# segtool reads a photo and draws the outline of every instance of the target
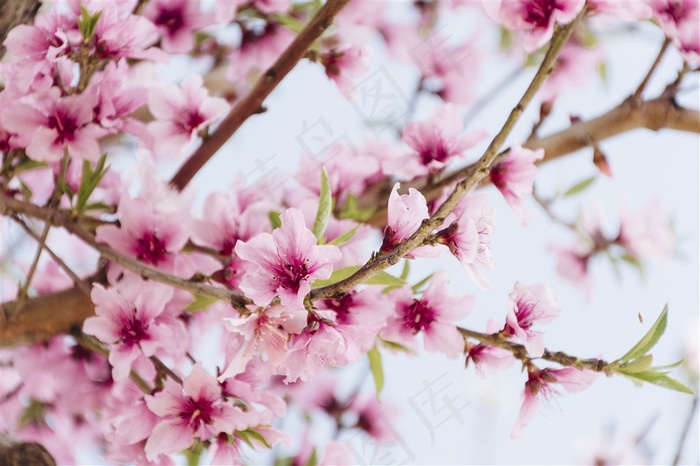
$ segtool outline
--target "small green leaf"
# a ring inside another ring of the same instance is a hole
[[[404,259],[404,265],[402,271],[402,272],[399,278],[403,280],[403,281],[407,281],[408,277],[410,273],[410,262],[408,259]]]
[[[305,465],[306,466],[317,466],[318,464],[318,455],[317,450],[315,447],[312,451],[310,456]]]
[[[650,329],[635,346],[619,359],[623,361],[630,361],[648,353],[658,341],[665,331],[667,324],[668,304],[666,304],[660,316]]]
[[[674,368],[679,367],[685,363],[685,359],[682,359],[674,363],[666,365],[652,367],[648,370],[652,370],[656,372],[660,372],[669,370]]]
[[[591,186],[596,179],[596,176],[592,176],[581,181],[575,184],[565,191],[562,195],[562,197],[569,197],[579,193]]]
[[[273,466],[292,466],[294,463],[294,457],[290,456],[287,456],[283,457],[277,457],[274,459]]]
[[[381,355],[378,350],[375,345],[367,354],[369,361],[370,368],[374,381],[377,396],[382,390],[384,386],[384,373],[382,363]]]
[[[195,312],[204,309],[217,302],[217,299],[209,297],[203,296],[195,296],[194,301],[190,305],[185,308],[185,311],[190,312]]]
[[[403,352],[409,354],[414,354],[413,350],[405,346],[395,342],[390,341],[377,337],[380,344],[384,347],[392,351]]]
[[[335,284],[351,276],[359,270],[361,266],[351,266],[336,270],[335,270],[328,279],[320,280],[315,281],[312,285],[315,288],[323,287]],[[375,276],[365,281],[364,283],[370,285],[399,286],[403,286],[406,282],[386,272],[382,271]]]
[[[81,180],[77,195],[76,210],[81,213],[85,211],[85,207],[90,197],[99,184],[109,167],[104,168],[107,156],[106,153],[101,156],[93,172],[92,166],[88,160],[83,161]]]
[[[382,271],[373,277],[365,281],[364,283],[370,285],[380,285],[394,287],[399,287],[405,285],[405,281],[386,272]]]
[[[640,259],[636,256],[629,253],[630,252],[624,252],[620,257],[620,259],[629,264],[635,267],[638,271],[641,277],[644,278],[644,266]]]
[[[431,274],[426,277],[415,284],[411,287],[414,293],[416,293],[427,283],[428,283],[433,276],[432,272]]]
[[[633,374],[623,374],[637,384],[644,382],[650,383],[661,387],[688,394],[694,395],[694,392],[688,387],[682,383],[668,376],[664,373],[656,372],[649,370],[647,371],[637,372]]]
[[[650,368],[653,361],[653,356],[648,354],[639,357],[636,359],[627,363],[623,363],[623,364],[619,366],[618,365],[619,369],[613,369],[617,372],[625,374],[632,374],[640,372],[645,371]]]
[[[264,437],[264,436],[257,431],[251,428],[249,428],[245,430],[245,431],[250,440],[251,438],[267,448],[272,448],[271,446]],[[236,431],[239,432],[240,434],[240,431]]]
[[[300,33],[304,26],[302,22],[292,16],[279,14],[273,14],[272,17],[275,21],[281,24],[289,29],[296,34]]]
[[[278,212],[274,211],[270,211],[268,215],[269,215],[270,222],[273,230],[278,228],[282,226],[280,215],[282,215]]]
[[[351,219],[360,222],[364,222],[370,218],[376,210],[375,206],[364,209],[360,209],[357,205],[357,199],[351,192],[347,197],[342,211],[338,217],[342,219]]]
[[[321,184],[319,204],[312,230],[317,240],[321,241],[331,215],[333,206],[333,202],[330,184],[327,173],[324,166],[321,173]]]
[[[340,246],[346,243],[352,239],[358,230],[359,226],[358,226],[346,232],[329,242],[330,245]]]
[[[198,466],[200,461],[201,455],[203,451],[203,448],[199,440],[195,440],[193,445],[187,449],[183,451],[183,453],[186,459],[188,466]]]
[[[81,5],[80,8],[81,12],[81,16],[77,18],[77,23],[80,31],[83,38],[87,40],[91,39],[94,34],[95,29],[99,18],[101,14],[101,11],[96,12],[93,16],[85,7]]]

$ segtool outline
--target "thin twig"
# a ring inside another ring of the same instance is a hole
[[[44,241],[43,247],[51,257],[59,266],[73,280],[74,284],[88,296],[90,296],[90,287],[73,272],[71,268],[59,257],[55,253]],[[42,244],[41,239],[22,219],[17,216],[11,217],[22,227],[27,234],[33,238],[40,244]]]
[[[633,95],[635,97],[640,97],[642,93],[646,87],[652,76],[654,72],[657,68],[670,44],[670,40],[666,37],[655,59],[650,68],[641,82],[635,91]]]
[[[182,379],[176,374],[166,365],[158,358],[155,356],[151,356],[149,359],[151,360],[157,369],[165,374],[174,381],[180,385],[184,384],[183,383]]]
[[[264,101],[283,79],[296,65],[310,47],[332,23],[333,19],[350,0],[328,0],[318,12],[282,53],[277,60],[258,80],[252,89],[244,98],[237,102],[218,127],[183,164],[170,182],[177,190],[182,190],[215,153],[221,148],[249,117],[258,112]]]
[[[674,466],[678,465],[682,456],[684,444],[690,430],[693,421],[696,417],[696,413],[698,408],[698,394],[693,399],[692,405],[685,422],[679,441],[673,463]]]
[[[423,221],[422,225],[409,239],[398,245],[388,253],[375,255],[353,275],[332,285],[312,290],[310,294],[310,299],[321,299],[337,296],[362,283],[387,268],[397,263],[404,256],[417,247],[423,244],[425,240],[435,228],[439,227],[447,216],[473,187],[488,175],[491,166],[494,162],[501,147],[524,111],[548,76],[552,73],[559,52],[571,34],[575,25],[585,13],[585,7],[574,21],[567,26],[559,27],[553,35],[550,46],[535,76],[520,100],[510,113],[498,134],[493,139],[482,156],[467,176],[457,184],[454,190],[431,217]]]

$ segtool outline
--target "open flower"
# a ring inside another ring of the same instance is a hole
[[[518,145],[510,149],[503,160],[496,165],[490,172],[490,179],[499,190],[522,224],[526,224],[530,217],[530,213],[523,205],[524,197],[532,193],[534,180],[538,172],[534,162],[544,157],[544,149],[533,151]]]
[[[542,333],[531,330],[532,325],[536,323],[548,323],[559,315],[561,308],[549,288],[542,284],[536,284],[528,287],[517,281],[513,290],[509,295],[509,304],[504,331],[506,335],[516,337],[522,340],[529,354],[534,357],[540,357],[544,352],[544,341]]]
[[[269,304],[275,296],[280,296],[281,305],[303,310],[303,298],[309,293],[313,280],[329,278],[333,270],[333,265],[341,260],[342,254],[335,245],[317,245],[315,236],[305,225],[303,214],[298,209],[289,209],[281,214],[282,226],[270,233],[262,233],[245,242],[239,240],[235,247],[235,252],[241,259],[254,265],[253,271],[242,280],[240,287],[257,305],[264,306]]]
[[[326,75],[335,82],[342,93],[346,96],[350,95],[353,88],[353,80],[357,77],[367,72],[369,68],[369,49],[365,46],[359,45],[348,44],[343,46],[334,47],[321,55],[321,62],[325,69]]]
[[[417,190],[410,188],[408,194],[398,195],[398,189],[400,184],[396,183],[393,188],[388,201],[387,214],[387,225],[385,229],[383,242],[380,251],[387,252],[391,250],[397,245],[403,242],[415,233],[425,219],[429,218],[427,202],[424,196]],[[406,257],[411,258],[418,256],[435,256],[440,253],[431,246],[422,246],[411,251]]]

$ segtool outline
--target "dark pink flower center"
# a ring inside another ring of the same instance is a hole
[[[676,24],[680,23],[692,13],[692,8],[690,2],[687,3],[682,0],[670,0],[667,2],[660,2],[664,6],[659,11],[659,15],[666,16]]]
[[[525,21],[539,28],[546,28],[549,24],[553,12],[556,7],[556,2],[549,0],[530,0],[525,6]]]
[[[507,183],[506,176],[507,168],[504,163],[500,163],[491,169],[489,176],[492,182],[497,188],[501,190],[506,187]]]
[[[539,314],[536,314],[537,304],[530,301],[526,301],[522,298],[519,298],[516,304],[517,309],[515,313],[518,322],[521,328],[526,330],[530,328],[535,320],[539,317]]]
[[[193,111],[188,111],[184,114],[180,120],[180,123],[182,127],[184,132],[191,133],[196,130],[201,124],[205,122],[205,118],[197,110]]]
[[[277,27],[275,23],[271,22],[267,22],[263,26],[258,23],[251,23],[245,24],[242,28],[242,35],[240,47],[242,50],[260,41],[265,37],[276,34]]]
[[[353,306],[353,294],[345,294],[342,298],[336,299],[328,299],[323,302],[326,307],[331,310],[335,311],[336,315],[336,322],[339,324],[345,324],[349,322],[351,314],[350,310]]]
[[[449,157],[450,153],[447,149],[443,144],[436,144],[438,145],[423,148],[419,154],[421,158],[422,164],[427,165],[433,161],[443,162]]]
[[[202,424],[208,425],[213,423],[213,416],[215,412],[212,402],[210,400],[200,399],[195,400],[191,397],[187,397],[185,404],[179,415],[180,418],[188,422],[189,427],[196,431]]]
[[[174,35],[184,27],[185,23],[183,16],[183,12],[181,8],[172,8],[174,9],[163,8],[159,12],[153,23],[166,29],[170,35]]]
[[[405,329],[412,330],[414,334],[429,327],[435,320],[435,310],[422,300],[414,300],[412,304],[408,306],[404,309],[404,313],[403,324]]]
[[[274,279],[278,282],[280,286],[286,289],[298,292],[300,283],[310,275],[307,266],[307,260],[302,260],[297,258],[292,260],[291,263],[281,263],[276,266]]]
[[[139,344],[140,342],[149,338],[148,329],[148,325],[134,316],[129,319],[123,319],[120,326],[119,335],[121,338],[121,342],[128,347]]]
[[[330,77],[337,76],[341,74],[341,63],[344,53],[334,48],[328,52],[322,55],[321,60],[322,64],[324,65],[327,76]]]
[[[150,232],[146,232],[142,237],[138,239],[135,247],[135,251],[137,259],[152,265],[157,265],[165,259],[167,254],[166,243],[157,237],[155,233]]]
[[[79,126],[76,119],[61,109],[56,109],[48,118],[47,127],[56,131],[57,135],[55,142],[60,144],[66,141],[72,141]]]

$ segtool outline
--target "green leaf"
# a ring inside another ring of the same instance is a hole
[[[430,281],[430,280],[433,276],[432,272],[431,274],[426,277],[415,284],[411,287],[414,293],[417,293],[426,283]]]
[[[273,230],[278,228],[282,226],[280,215],[280,213],[275,211],[270,211],[268,215],[270,220],[271,225]]]
[[[652,370],[656,372],[660,372],[669,370],[674,368],[679,367],[685,363],[685,359],[682,359],[674,363],[666,365],[652,367],[648,370]]]
[[[648,354],[639,357],[634,360],[627,363],[617,366],[619,368],[614,368],[615,372],[626,374],[632,374],[640,372],[645,371],[650,368],[653,361],[653,356]]]
[[[294,463],[294,457],[290,456],[287,456],[283,457],[277,457],[274,459],[273,466],[292,466]]]
[[[315,447],[312,451],[310,456],[305,465],[306,466],[317,466],[318,464],[318,455],[317,450]]]
[[[359,209],[357,205],[357,198],[351,193],[347,196],[343,210],[339,215],[339,218],[344,219],[351,219],[359,222],[363,222],[369,219],[373,215],[376,210],[375,206],[364,209]]]
[[[658,341],[665,331],[667,324],[668,304],[666,304],[660,316],[650,329],[635,346],[619,359],[623,361],[630,361],[648,353]]]
[[[382,390],[384,386],[384,373],[382,363],[381,355],[375,345],[367,354],[369,361],[370,368],[374,381],[377,397]]]
[[[304,26],[302,22],[295,18],[289,15],[273,14],[272,17],[275,21],[281,24],[289,29],[296,34],[300,33]]]
[[[101,11],[96,12],[93,16],[85,7],[81,5],[80,8],[81,12],[81,16],[77,18],[77,23],[80,31],[83,38],[87,40],[91,39],[94,34],[95,29],[99,18],[101,14]]]
[[[575,184],[565,191],[562,195],[562,197],[569,197],[579,193],[591,186],[596,179],[596,176],[592,176],[581,181]]]
[[[340,246],[346,243],[352,239],[358,230],[359,226],[358,226],[346,232],[329,242],[330,245]]]
[[[267,448],[272,448],[271,446],[264,437],[264,436],[257,431],[251,428],[249,428],[244,431],[250,440],[251,438]],[[241,433],[241,431],[237,431],[237,433]]]
[[[413,350],[405,346],[395,342],[390,341],[377,337],[380,344],[384,347],[392,351],[403,352],[409,354],[414,354]]]
[[[190,312],[195,312],[206,308],[218,301],[217,299],[209,297],[203,296],[195,296],[194,301],[190,305],[185,308],[185,311]]]
[[[688,387],[682,383],[668,376],[664,373],[656,372],[649,370],[647,371],[637,372],[633,374],[622,373],[627,377],[637,384],[644,382],[650,383],[661,387],[680,392],[694,395],[694,392]]]
[[[320,280],[315,281],[312,285],[315,288],[323,287],[335,284],[351,276],[359,270],[361,266],[351,266],[336,270],[335,270],[328,279]],[[399,286],[403,286],[406,282],[386,272],[382,271],[375,276],[365,281],[364,283],[370,285]]]
[[[404,259],[404,265],[402,271],[402,272],[399,278],[405,281],[407,280],[410,273],[410,262],[408,259]]]
[[[321,242],[331,214],[333,206],[333,202],[330,184],[327,173],[324,166],[321,173],[321,184],[319,204],[313,226],[312,231],[319,242]]]
[[[76,210],[81,213],[85,211],[85,207],[90,197],[99,184],[104,175],[108,169],[105,166],[107,154],[105,152],[98,162],[94,171],[89,161],[85,160],[83,162],[81,180],[77,195]]]
[[[188,466],[198,466],[200,461],[201,455],[203,451],[203,448],[199,440],[195,440],[195,442],[192,446],[187,449],[183,451],[183,453],[186,459]]]
[[[636,256],[631,254],[628,252],[624,252],[620,257],[620,259],[629,264],[635,267],[638,271],[641,277],[644,278],[644,266],[640,259]]]

